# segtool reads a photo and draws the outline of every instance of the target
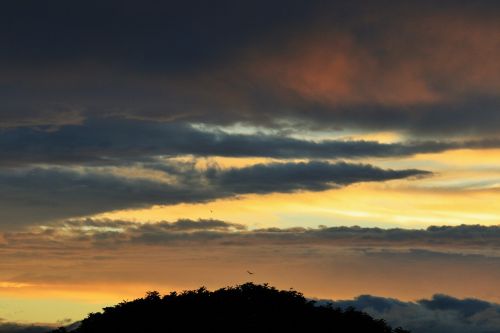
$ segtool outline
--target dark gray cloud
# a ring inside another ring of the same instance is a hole
[[[204,131],[183,123],[165,123],[110,118],[89,120],[82,124],[61,127],[57,129],[43,128],[21,128],[0,130],[0,165],[17,165],[41,163],[52,164],[71,164],[86,163],[117,164],[159,156],[167,156],[192,155],[205,157],[214,156],[239,157],[302,158],[350,158],[407,156],[419,153],[432,153],[461,148],[487,148],[500,147],[500,141],[496,139],[471,141],[435,141],[388,143],[381,143],[374,141],[350,141],[340,140],[308,141],[285,136],[258,133],[248,135],[227,133],[220,130]]]
[[[133,207],[145,207],[155,204],[174,204],[184,202],[202,202],[221,197],[227,197],[231,193],[223,192],[218,193],[211,188],[194,187],[189,184],[171,184],[145,179],[129,179],[106,173],[87,171],[80,172],[70,169],[52,168],[48,169],[34,168],[1,172],[0,177],[1,188],[0,193],[2,210],[1,215],[2,226],[8,225],[12,226],[64,217],[85,215],[109,210]]]
[[[223,188],[228,188],[237,193],[256,193],[289,192],[301,190],[308,190],[319,191],[334,187],[347,185],[359,182],[380,181],[430,175],[429,172],[414,169],[400,170],[386,170],[366,164],[354,164],[339,162],[334,164],[323,162],[312,161],[299,163],[280,163],[260,164],[238,169],[234,168],[220,171],[214,170],[208,173],[208,179],[214,179]]]
[[[114,169],[84,168],[43,167],[8,169],[0,171],[0,220],[4,226],[13,226],[38,221],[75,216],[81,216],[110,210],[137,207],[146,207],[156,204],[167,204],[206,202],[220,198],[232,197],[244,194],[305,191],[319,191],[360,182],[379,181],[429,175],[429,172],[411,169],[401,170],[381,169],[367,164],[333,163],[321,162],[260,164],[238,169],[220,169],[214,166],[201,171],[188,163],[166,163],[149,163],[149,168],[164,175],[167,179],[159,179],[145,175],[141,177],[127,177],[118,173]]]
[[[469,299],[459,300],[455,298],[445,295],[438,294],[433,296],[432,300],[420,300],[419,303],[426,308],[432,310],[439,310],[444,311],[449,310],[457,312],[463,317],[467,318],[473,316],[479,312],[483,311],[492,306],[490,303],[483,301],[475,299]],[[500,316],[500,307],[498,309],[499,314]]]
[[[104,4],[95,1],[70,5],[64,1],[12,3],[4,6],[0,18],[0,39],[4,46],[0,52],[1,88],[0,127],[76,124],[84,118],[102,114],[162,121],[180,120],[220,124],[243,122],[275,126],[283,119],[295,119],[295,126],[311,126],[406,130],[432,134],[495,133],[499,123],[499,68],[496,60],[500,51],[497,34],[499,5],[491,1],[405,1],[384,1],[383,5],[367,1],[274,1],[260,1],[219,1],[208,4],[202,1],[170,3],[149,2],[139,5],[131,1],[110,1]]]
[[[147,1],[139,6],[133,1],[110,1],[105,4],[95,1],[70,5],[66,2],[58,0],[45,4],[29,0],[21,4],[7,4],[2,12],[2,36],[8,43],[9,47],[1,51],[0,59],[11,62],[16,65],[37,68],[41,65],[51,65],[56,66],[72,64],[76,61],[100,62],[110,66],[148,72],[162,71],[174,74],[203,68],[230,56],[231,52],[261,38],[276,27],[287,26],[310,19],[311,12],[321,4],[307,1],[296,1],[292,3],[277,1],[271,4],[265,1],[244,1],[238,4],[223,0],[208,4],[202,1],[192,0],[181,2],[162,3]],[[342,5],[338,7],[351,7]]]
[[[45,333],[55,328],[53,326],[33,324],[23,324],[11,322],[5,322],[0,319],[0,333]]]
[[[391,325],[404,327],[415,333],[440,333],[444,332],[465,333],[491,333],[500,331],[500,305],[473,298],[459,299],[448,295],[436,294],[430,299],[422,299],[415,302],[406,302],[395,299],[365,295],[360,296],[352,300],[338,301],[331,302],[333,306],[345,308],[350,306],[366,312],[373,316],[387,320]]]

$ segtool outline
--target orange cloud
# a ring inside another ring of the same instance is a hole
[[[353,27],[369,30],[373,33],[372,40],[363,40],[349,29],[341,30],[331,28],[331,23],[317,25],[284,44],[284,49],[278,52],[259,49],[243,62],[249,77],[257,82],[267,82],[270,88],[306,99],[333,106],[361,105],[403,106],[456,101],[464,94],[497,94],[500,87],[500,64],[497,60],[500,53],[500,23],[495,18],[487,17],[479,19],[465,13],[440,13],[424,17],[409,14],[400,19],[395,12],[393,17],[361,17],[359,25]]]

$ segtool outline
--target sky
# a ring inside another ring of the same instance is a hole
[[[0,13],[0,257],[0,333],[20,332],[27,325],[68,324],[113,303],[142,296],[148,290],[170,291],[201,287],[217,288],[250,280],[299,290],[309,297],[356,305],[377,316],[397,321],[403,315],[416,333],[438,327],[456,332],[489,332],[500,329],[500,183],[500,5],[495,1],[360,1],[128,1],[46,1],[24,0],[3,4]]]

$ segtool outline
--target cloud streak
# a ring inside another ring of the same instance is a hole
[[[136,207],[146,207],[156,204],[196,203],[248,194],[289,193],[300,191],[321,191],[361,182],[382,181],[429,175],[429,172],[413,169],[399,170],[383,169],[366,164],[315,162],[259,164],[247,167],[224,169],[210,166],[204,170],[197,169],[194,165],[187,163],[158,163],[148,164],[149,170],[159,172],[163,178],[148,177],[146,168],[142,170],[147,174],[141,177],[128,177],[97,168],[36,167],[4,170],[0,172],[0,218],[3,226],[12,226],[39,221],[76,216],[82,216],[117,209]]]
[[[175,156],[192,155],[200,157],[220,156],[227,157],[260,157],[290,159],[297,158],[336,159],[347,158],[356,159],[370,157],[399,157],[425,153],[434,153],[463,148],[475,149],[500,147],[500,140],[494,139],[455,141],[423,141],[388,143],[358,140],[331,140],[315,141],[303,140],[285,136],[265,134],[232,134],[220,130],[210,131],[198,129],[186,123],[160,123],[144,121],[133,121],[114,118],[110,119],[95,119],[79,125],[64,126],[54,130],[34,128],[22,128],[0,131],[0,164],[7,166],[33,164],[126,164],[136,160],[141,160],[159,156]]]
[[[78,242],[110,246],[123,246],[129,243],[147,245],[166,245],[196,243],[204,244],[208,242],[217,245],[257,246],[266,245],[322,245],[363,249],[368,256],[390,256],[402,251],[415,258],[436,257],[444,257],[458,255],[464,260],[469,256],[473,259],[480,255],[489,255],[500,258],[500,226],[463,225],[457,226],[431,226],[425,229],[408,229],[396,228],[390,229],[353,227],[283,228],[270,228],[250,229],[244,225],[217,220],[205,220],[201,219],[197,221],[184,219],[173,222],[164,221],[143,224],[124,220],[75,219],[29,230],[5,232],[3,236],[4,246],[55,242],[63,244],[70,242]]]

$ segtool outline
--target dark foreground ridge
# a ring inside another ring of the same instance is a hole
[[[400,328],[393,329],[383,320],[377,320],[364,313],[351,308],[343,310],[327,305],[318,305],[313,301],[307,300],[300,292],[279,290],[266,284],[260,285],[246,282],[246,284],[209,291],[205,288],[179,293],[174,292],[162,297],[158,292],[149,292],[145,297],[128,302],[124,301],[113,307],[104,308],[102,313],[92,313],[82,321],[80,326],[71,332],[80,333],[116,333],[203,332],[277,332],[295,331],[312,332],[318,329],[322,332],[383,333],[404,333],[410,332]],[[51,333],[67,332],[63,327]]]

